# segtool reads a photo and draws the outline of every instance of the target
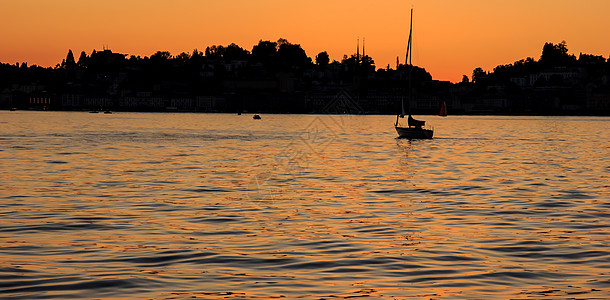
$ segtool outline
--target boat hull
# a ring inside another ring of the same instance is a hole
[[[433,136],[433,131],[434,130],[415,127],[403,127],[395,126],[395,128],[399,136],[398,135],[399,138],[414,139],[431,139]]]

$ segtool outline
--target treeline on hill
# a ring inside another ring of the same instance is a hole
[[[484,100],[496,98],[507,102],[510,109],[515,112],[535,112],[541,114],[549,113],[562,114],[597,114],[606,115],[610,114],[610,60],[598,55],[580,53],[578,59],[574,54],[569,54],[566,41],[556,44],[545,42],[539,61],[531,57],[505,65],[500,65],[494,68],[493,72],[486,72],[479,68],[473,69],[472,80],[474,84],[473,97]]]
[[[425,69],[398,64],[394,67],[376,68],[373,58],[358,53],[344,56],[341,61],[331,61],[327,52],[320,52],[312,60],[298,44],[292,44],[283,38],[275,42],[262,40],[249,51],[235,44],[207,47],[204,52],[181,53],[175,56],[166,51],[159,51],[149,57],[130,56],[106,50],[80,54],[77,60],[70,49],[65,59],[54,67],[46,68],[22,64],[0,64],[0,108],[75,110],[106,109],[132,111],[185,111],[323,113],[393,113],[400,111],[401,99],[407,95],[407,80],[410,69],[414,96],[408,104],[414,113],[435,113],[444,101],[452,113],[554,114],[608,114],[610,107],[609,84],[610,62],[602,56],[581,54],[577,57],[568,53],[566,43],[545,43],[540,59],[527,58],[508,65],[499,65],[491,73],[477,67],[470,78],[464,74],[462,82],[453,84],[434,80]]]

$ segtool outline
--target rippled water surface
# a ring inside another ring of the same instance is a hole
[[[79,112],[2,112],[0,121],[0,298],[42,299],[141,298],[163,299],[214,298],[344,298],[505,299],[554,298],[601,299],[610,297],[610,119],[598,117],[421,117],[436,128],[434,140],[396,140],[392,116],[266,115],[255,121],[249,115],[116,113],[110,115]]]

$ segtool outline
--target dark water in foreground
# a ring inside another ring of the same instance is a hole
[[[0,112],[0,298],[53,299],[130,298],[178,299],[197,298],[335,298],[508,299],[552,298],[601,299],[610,297],[610,118],[586,117],[421,117],[436,127],[435,139],[415,141],[396,140],[392,116],[311,116],[263,115],[259,122],[246,115],[116,113],[111,115],[70,112],[17,112]]]

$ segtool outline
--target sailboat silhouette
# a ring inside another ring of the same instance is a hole
[[[404,107],[404,99],[401,103],[401,114],[397,115],[395,125],[394,123],[395,128],[400,138],[415,139],[431,139],[433,136],[433,129],[425,128],[425,121],[416,120],[411,116],[409,108],[409,111],[407,126],[399,125],[399,119],[404,118],[405,114]],[[408,86],[409,104],[410,104],[412,97],[411,76],[413,67],[412,62],[412,29],[413,9],[411,9],[411,13],[410,30],[407,48],[406,61],[405,63],[408,65]]]
[[[446,103],[447,102],[443,101],[439,114],[439,116],[441,116],[446,117],[447,116],[447,112]]]

